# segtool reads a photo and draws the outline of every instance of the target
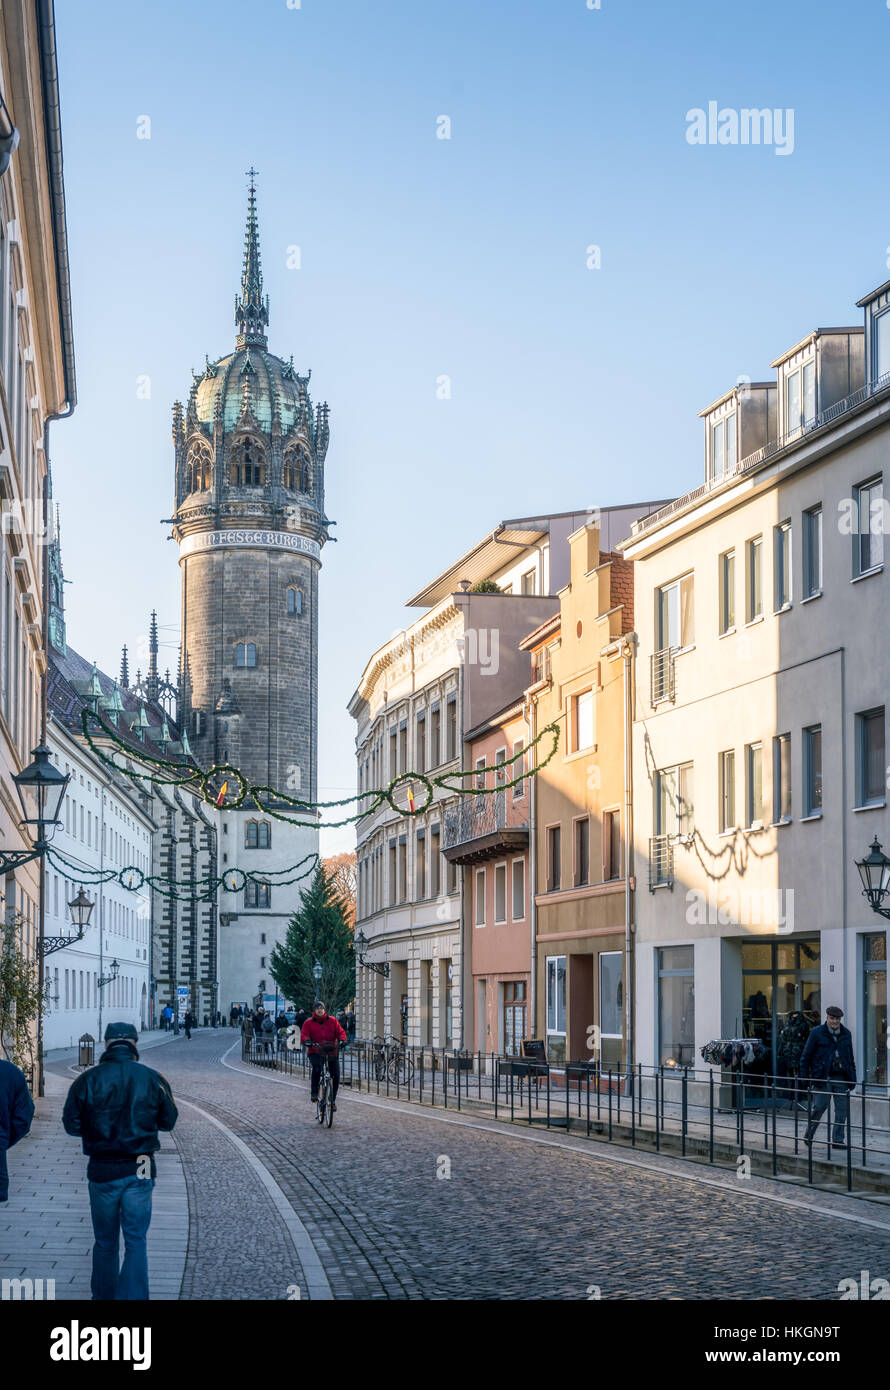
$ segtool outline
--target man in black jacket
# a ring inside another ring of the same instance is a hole
[[[848,1107],[848,1094],[856,1083],[856,1071],[851,1032],[841,1024],[843,1012],[838,1006],[829,1006],[826,1011],[826,1022],[813,1028],[808,1037],[801,1058],[801,1076],[815,1082],[810,1122],[803,1137],[808,1145],[812,1143],[817,1127],[832,1098],[834,1102],[834,1118],[833,1141],[835,1145],[845,1145]]]
[[[6,1152],[10,1148],[28,1133],[34,1113],[34,1105],[24,1073],[10,1061],[0,1060],[0,1204],[8,1200],[9,1184]]]
[[[160,1146],[158,1130],[171,1131],[179,1117],[168,1082],[158,1073],[138,1062],[137,1032],[132,1024],[112,1023],[105,1030],[106,1049],[96,1066],[82,1073],[71,1085],[62,1115],[65,1131],[82,1138],[83,1152],[89,1156],[87,1172],[94,1237],[91,1289],[93,1300],[148,1300],[149,1294],[146,1239],[150,1221],[156,1167],[153,1155]],[[125,1258],[119,1269],[119,1232],[124,1231]]]

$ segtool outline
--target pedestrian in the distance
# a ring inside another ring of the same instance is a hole
[[[184,1027],[185,1035],[187,1040],[191,1040],[191,1030],[194,1025],[194,1017],[189,1009],[184,1016]]]
[[[172,1020],[172,1009],[169,1004],[162,1010],[163,1025],[164,1031],[168,1031],[170,1028]]]
[[[341,1007],[336,1014],[336,1020],[346,1035],[347,1029],[347,1017],[345,1008]]]
[[[7,1162],[7,1151],[29,1132],[34,1112],[34,1105],[24,1073],[12,1063],[6,1060],[0,1060],[0,1203],[6,1203],[9,1195],[9,1180]]]
[[[264,1055],[273,1051],[273,1047],[276,1035],[275,1025],[271,1013],[264,1015],[261,1027],[261,1035],[263,1046]]]
[[[93,1300],[148,1300],[149,1292],[146,1238],[150,1222],[156,1167],[153,1155],[160,1147],[158,1132],[172,1130],[179,1115],[168,1083],[159,1073],[138,1062],[137,1030],[129,1023],[110,1023],[105,1031],[106,1049],[95,1066],[82,1073],[72,1084],[62,1113],[65,1132],[78,1136],[89,1159],[87,1173],[94,1237],[91,1287]],[[126,1253],[120,1267],[119,1240],[123,1232]]]
[[[804,1137],[806,1144],[812,1144],[818,1124],[833,1099],[834,1114],[833,1141],[834,1145],[845,1145],[848,1111],[848,1097],[856,1082],[856,1071],[851,1031],[842,1025],[843,1010],[837,1006],[828,1006],[825,1023],[816,1025],[809,1034],[801,1058],[801,1076],[813,1082],[813,1101],[808,1125]]]
[[[345,1030],[347,1034],[347,1039],[350,1047],[354,1041],[356,1030],[356,1017],[354,1009],[352,1006],[346,1011],[346,1021]]]

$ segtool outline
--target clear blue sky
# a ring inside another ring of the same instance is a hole
[[[179,614],[177,550],[159,521],[172,509],[171,402],[188,397],[191,369],[232,349],[246,201],[244,170],[256,164],[265,286],[271,298],[270,349],[312,370],[312,394],[332,407],[326,510],[338,523],[322,569],[320,778],[323,795],[342,796],[354,788],[354,726],[344,708],[370,652],[416,615],[403,601],[504,517],[675,495],[702,481],[701,409],[743,375],[768,378],[770,360],[816,326],[861,322],[853,301],[889,276],[888,105],[880,74],[890,47],[890,10],[877,0],[843,6],[824,1],[604,0],[598,12],[581,0],[302,0],[215,0],[215,4],[56,0],[79,402],[74,417],[51,431],[55,494],[62,508],[69,641],[116,673],[122,641],[144,653],[149,609],[157,607],[168,661],[175,667]],[[685,113],[713,99],[722,107],[794,108],[795,152],[782,158],[771,147],[689,146]],[[436,399],[436,377],[452,377],[452,400]],[[602,247],[602,269],[586,269],[587,245]],[[286,269],[287,246],[301,247],[302,269]],[[436,139],[438,116],[451,117],[452,140]],[[138,117],[151,117],[151,140],[136,139]],[[139,376],[151,377],[151,400],[137,399]],[[322,848],[349,847],[343,831]]]

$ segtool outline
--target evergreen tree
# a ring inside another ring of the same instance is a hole
[[[344,906],[324,865],[320,865],[288,927],[284,944],[274,947],[270,957],[270,970],[280,989],[297,1007],[310,1009],[316,997],[323,999],[330,1013],[334,1013],[353,998],[355,990],[355,968],[352,938]],[[322,966],[322,977],[317,989],[313,971],[316,961]]]

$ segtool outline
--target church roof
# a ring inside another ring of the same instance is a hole
[[[301,420],[309,427],[308,375],[303,379],[295,371],[292,358],[286,362],[262,348],[252,346],[239,349],[206,366],[204,375],[199,379],[194,395],[194,408],[198,421],[212,430],[217,413],[221,412],[223,428],[227,431],[233,428],[241,413],[247,390],[255,420],[264,431],[271,431],[277,398],[282,433],[286,434]]]
[[[124,688],[67,644],[64,655],[50,646],[47,689],[48,708],[54,720],[73,732],[82,735],[82,712],[84,708],[95,710],[125,743],[132,744],[134,756],[146,751],[157,757],[169,755],[174,761],[188,756],[188,744],[177,726],[160,704],[142,699],[131,690]],[[97,736],[102,738],[100,726],[93,725]]]

